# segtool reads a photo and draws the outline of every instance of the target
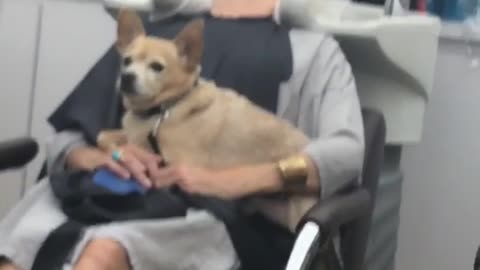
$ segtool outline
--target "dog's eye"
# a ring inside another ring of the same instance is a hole
[[[157,62],[154,62],[150,64],[150,68],[153,70],[157,72],[161,72],[164,68],[165,67],[161,64]]]
[[[125,66],[127,66],[131,64],[132,62],[132,58],[130,57],[125,57],[123,60],[124,67]]]

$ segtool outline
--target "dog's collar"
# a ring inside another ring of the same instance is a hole
[[[181,95],[177,97],[167,100],[156,106],[148,109],[144,111],[134,111],[135,115],[142,119],[146,119],[150,118],[154,116],[160,116],[160,118],[166,119],[168,116],[170,109],[172,108],[179,102],[189,95],[193,90],[197,88],[199,79],[198,81],[198,78],[194,83],[190,90],[187,91]]]
[[[134,114],[140,118],[143,119],[147,119],[152,117],[156,115],[164,115],[168,112],[170,108],[174,106],[174,104],[169,105],[168,106],[166,101],[158,106],[153,107],[148,109],[149,110],[141,111],[134,111]],[[177,100],[176,102],[172,102],[174,103],[178,102]]]
[[[149,118],[153,116],[158,115],[158,117],[152,129],[147,136],[147,139],[154,152],[162,157],[162,151],[157,139],[159,128],[163,121],[169,117],[170,109],[187,96],[198,86],[198,78],[194,83],[191,89],[180,96],[172,100],[163,103],[156,107],[150,109],[143,113],[140,117]],[[162,167],[167,165],[166,160],[162,159],[162,161],[160,164]]]

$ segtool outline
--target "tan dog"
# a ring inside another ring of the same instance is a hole
[[[117,46],[124,60],[122,71],[120,86],[127,111],[122,120],[123,130],[103,131],[99,136],[98,141],[99,146],[107,150],[127,142],[138,144],[151,150],[147,138],[151,130],[156,133],[155,139],[161,147],[163,157],[171,164],[179,163],[212,168],[222,168],[239,165],[256,164],[264,162],[275,162],[290,155],[299,153],[308,142],[307,136],[285,121],[258,107],[232,90],[218,88],[214,83],[199,79],[199,68],[203,47],[203,20],[197,20],[190,23],[173,41],[146,36],[141,20],[134,12],[122,10],[118,18],[118,35]],[[277,222],[294,229],[301,216],[315,203],[315,198],[296,195],[281,199],[270,199],[262,198],[253,200],[255,207]],[[162,115],[140,116],[144,112],[162,106],[169,108]]]

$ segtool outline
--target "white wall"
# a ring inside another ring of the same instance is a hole
[[[36,42],[38,34],[37,27],[39,19],[38,6],[23,2],[11,1],[0,1],[0,58],[2,62],[0,66],[0,80],[1,84],[0,97],[0,141],[21,136],[26,136],[29,132],[29,126],[31,102],[31,95],[34,83],[35,68]],[[0,174],[0,217],[4,214],[15,201],[19,199],[24,182],[23,182],[25,170],[5,172]]]
[[[473,269],[473,262],[476,249],[480,244],[480,97],[480,69],[471,69],[465,42],[451,42],[441,41],[436,72],[435,86],[426,115],[423,141],[419,145],[406,149],[403,158],[403,166],[405,174],[401,211],[398,253],[396,259],[396,270],[466,270]],[[473,48],[475,56],[480,57],[480,45]]]
[[[0,0],[0,58],[3,62],[0,66],[0,81],[2,85],[0,95],[0,140],[22,136],[34,136],[39,142],[41,146],[40,152],[36,159],[24,170],[9,172],[0,174],[0,218],[19,199],[23,190],[35,181],[45,157],[45,143],[53,133],[45,120],[114,41],[114,20],[106,14],[102,6],[83,1],[33,0]]]
[[[68,1],[45,1],[42,5],[41,34],[39,44],[38,67],[34,95],[32,130],[31,134],[38,139],[42,146],[39,156],[29,167],[27,177],[28,185],[32,184],[36,178],[45,158],[45,142],[54,132],[45,120],[85,75],[88,71],[113,43],[114,39],[115,22],[105,11],[101,5]]]

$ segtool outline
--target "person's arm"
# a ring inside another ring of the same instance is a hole
[[[275,6],[273,14],[273,18],[276,23],[281,25],[290,26],[288,27],[307,28],[307,29],[314,24],[313,17],[309,11],[309,3],[313,0],[277,0]]]
[[[314,18],[309,10],[310,3],[316,0],[152,0],[150,4],[152,6],[151,19],[158,20],[169,18],[179,14],[182,15],[195,15],[209,12],[215,17],[230,19],[247,18],[272,18],[276,23],[290,27],[309,28],[314,24]],[[112,0],[112,2],[120,3],[123,1],[117,0]]]
[[[276,23],[292,27],[308,28],[313,25],[313,17],[309,11],[309,5],[312,0],[152,0],[150,5],[152,6],[151,19],[158,20],[169,18],[178,14],[183,15],[195,15],[209,12],[215,17],[230,19],[247,18],[272,18]],[[118,0],[112,2],[122,2]]]
[[[121,177],[126,179],[132,177],[137,180],[146,187],[152,187],[152,182],[149,177],[156,177],[159,170],[159,164],[161,158],[137,146],[129,144],[123,146],[118,150],[123,152],[123,158],[121,162],[114,161],[111,156],[111,153],[106,153],[94,146],[88,145],[81,132],[71,131],[63,131],[58,133],[47,142],[47,171],[49,175],[66,170],[81,170],[92,171],[100,167],[107,168]]]
[[[304,155],[307,165],[307,185],[306,190],[312,191],[321,189],[321,195],[324,199],[354,181],[358,180],[363,165],[364,142],[363,125],[358,97],[354,80],[350,67],[338,45],[333,39],[327,38],[319,47],[310,66],[303,92],[308,92],[314,96],[313,105],[318,114],[307,119],[313,119],[310,124],[317,134],[316,138],[304,149]],[[263,164],[226,169],[219,171],[185,167],[167,168],[168,179],[173,179],[184,189],[190,192],[217,196],[228,199],[233,199],[261,193],[274,193],[287,190],[276,163],[267,163]]]
[[[78,169],[91,171],[102,166],[107,167],[121,176],[125,177],[129,176],[128,171],[124,169],[113,161],[108,154],[103,152],[95,147],[88,144],[80,132],[72,131],[62,131],[52,136],[47,143],[47,172],[49,175],[71,169]]]
[[[87,147],[88,145],[80,132],[70,131],[63,131],[56,134],[50,138],[47,142],[47,148],[46,146],[47,154],[47,171],[49,175],[56,172],[60,172],[66,169],[66,162],[68,154],[75,148]]]
[[[313,102],[313,106],[318,109],[317,121],[313,124],[317,132],[317,138],[306,147],[305,153],[310,156],[318,169],[323,199],[335,193],[353,181],[358,181],[362,169],[364,156],[364,131],[360,105],[356,86],[351,67],[336,41],[331,38],[327,38],[317,52],[316,59],[310,69],[309,74],[306,79],[311,81],[309,89],[303,89],[303,91],[320,92],[319,86],[324,84],[324,91],[316,96]],[[317,74],[330,74],[326,77]]]
[[[306,28],[308,29],[314,25],[314,17],[310,11],[310,7],[313,0],[213,0],[212,5],[211,12],[213,16],[224,18],[266,18],[270,17],[278,24],[284,25],[289,27]],[[191,2],[195,2],[197,0],[191,0]]]
[[[151,19],[156,20],[166,19],[167,18],[172,17],[178,14],[183,15],[193,15],[205,13],[209,12],[212,6],[212,0],[152,0],[153,10],[151,14]]]

